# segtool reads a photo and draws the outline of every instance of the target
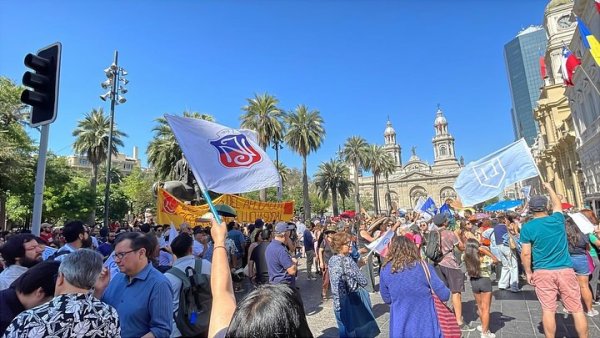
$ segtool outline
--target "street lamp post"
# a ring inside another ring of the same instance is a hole
[[[280,167],[279,166],[279,150],[283,149],[283,145],[280,145],[280,140],[276,139],[273,146],[271,147],[275,150],[276,158],[276,167],[281,181],[281,175],[279,172]],[[282,199],[282,187],[283,189],[282,183],[278,188],[277,197],[280,202]]]
[[[101,84],[102,88],[106,89],[110,88],[110,90],[99,97],[105,102],[109,97],[111,101],[110,122],[110,127],[108,143],[108,149],[106,169],[106,182],[104,204],[104,226],[108,228],[109,224],[109,201],[111,177],[110,178],[112,150],[114,119],[115,105],[121,104],[126,102],[126,98],[121,95],[127,93],[127,89],[122,85],[126,85],[129,81],[125,79],[127,72],[124,68],[118,66],[118,51],[115,51],[114,56],[114,62],[108,68],[104,70],[105,74],[108,79]]]

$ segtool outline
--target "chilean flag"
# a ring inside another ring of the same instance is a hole
[[[573,77],[576,67],[580,65],[581,61],[569,50],[565,47],[563,47],[562,58],[562,63],[561,67],[563,79],[567,86],[574,86],[572,81]]]
[[[373,251],[377,252],[381,257],[385,257],[387,254],[389,245],[388,245],[391,240],[395,234],[395,232],[391,230],[386,231],[382,236],[366,246],[368,248]]]
[[[600,12],[600,0],[595,0],[595,5],[598,12],[599,14]]]

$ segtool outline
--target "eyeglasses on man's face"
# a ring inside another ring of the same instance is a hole
[[[138,251],[139,249],[137,250],[130,250],[125,252],[115,253],[115,259],[117,259],[121,260],[128,254],[135,251]]]

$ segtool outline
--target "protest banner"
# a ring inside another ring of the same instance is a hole
[[[250,223],[261,217],[265,222],[280,221],[291,221],[294,211],[294,201],[276,202],[265,202],[257,201],[234,195],[225,194],[213,200],[213,204],[225,204],[230,206],[236,210],[237,214],[235,218],[238,222],[246,222]],[[209,205],[192,206],[177,199],[163,189],[159,189],[157,201],[157,220],[159,224],[173,224],[178,228],[182,223],[186,223],[192,226],[197,225],[210,225],[210,224],[199,220],[202,216],[209,211]]]

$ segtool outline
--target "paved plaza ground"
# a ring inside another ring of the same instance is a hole
[[[495,282],[491,310],[491,322],[490,329],[499,338],[525,338],[544,337],[541,322],[541,307],[531,286],[525,285],[520,293],[513,293],[509,291],[497,290]],[[333,312],[331,299],[322,301],[320,296],[321,284],[320,276],[317,280],[306,280],[306,267],[304,259],[300,259],[299,276],[296,284],[300,289],[304,303],[309,325],[315,337],[338,337],[337,326]],[[378,337],[389,337],[389,306],[383,303],[380,293],[372,293],[371,298],[374,313],[382,333]],[[480,323],[476,315],[475,301],[470,289],[470,285],[466,284],[467,293],[463,295],[463,318],[475,328]],[[557,323],[557,332],[556,337],[577,337],[572,317],[562,313],[560,304],[556,317]],[[589,337],[600,337],[600,316],[588,318],[589,330]],[[480,333],[476,331],[463,333],[463,337],[480,337]],[[378,284],[378,277],[375,278]],[[247,284],[244,291],[247,291]],[[241,294],[236,294],[241,298]]]

